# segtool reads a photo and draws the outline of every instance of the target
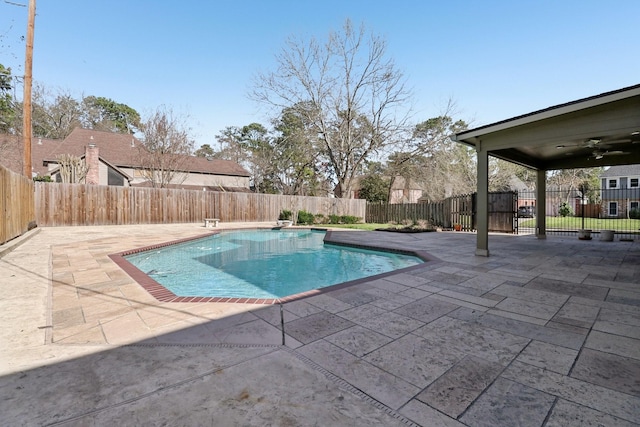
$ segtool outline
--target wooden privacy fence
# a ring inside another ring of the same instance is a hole
[[[476,229],[476,193],[464,195],[453,196],[441,201],[425,203],[409,204],[367,204],[366,223],[386,223],[392,221],[399,223],[406,219],[417,220],[422,219],[430,221],[434,225],[446,228],[454,228],[454,225],[459,224],[462,230],[472,231]],[[489,231],[513,233],[517,232],[517,192],[491,192],[488,196]]]
[[[218,218],[222,221],[231,222],[276,221],[281,210],[299,211],[304,210],[313,214],[336,215],[352,215],[364,219],[366,211],[366,200],[244,193],[108,186],[76,184],[48,183],[36,183],[35,201],[38,226],[99,225],[108,225],[199,222],[206,218]]]
[[[602,205],[594,203],[582,204],[580,203],[580,199],[575,199],[575,209],[574,209],[576,217],[595,218],[599,218],[604,215],[602,215]]]
[[[366,223],[387,223],[392,222],[401,223],[404,219],[418,220],[423,219],[431,221],[435,225],[441,226],[447,228],[451,227],[451,212],[450,205],[445,201],[422,203],[392,204],[385,204],[375,203],[367,204],[366,211]]]
[[[33,181],[21,175],[17,174],[0,165],[0,212],[2,215],[0,222],[0,245],[25,233],[35,221],[36,218],[34,208],[34,185]]]

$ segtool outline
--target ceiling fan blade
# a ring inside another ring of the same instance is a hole
[[[623,139],[619,139],[605,140],[604,143],[607,144],[612,144],[623,143],[632,142],[632,139],[630,138],[621,138]]]
[[[629,152],[627,152],[619,150],[606,151],[594,150],[592,153],[592,157],[598,160],[602,159],[604,156],[621,155],[629,154]]]

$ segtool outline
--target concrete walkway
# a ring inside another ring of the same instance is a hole
[[[475,234],[453,232],[409,234],[339,231],[330,233],[335,242],[427,251],[437,259],[422,266],[282,305],[285,346],[280,325],[281,307],[243,304],[199,303],[158,303],[109,259],[107,254],[211,232],[200,224],[44,228],[0,247],[0,425],[125,425],[298,426],[465,426],[632,426],[640,423],[640,242],[580,241],[576,238],[490,235],[491,258],[475,257]],[[225,227],[273,226],[269,224],[220,224]]]

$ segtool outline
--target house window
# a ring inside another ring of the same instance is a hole
[[[109,167],[108,170],[108,185],[117,186],[124,186],[124,177],[113,169]]]
[[[618,178],[611,178],[607,180],[607,188],[612,189],[618,188]]]
[[[632,188],[638,188],[640,187],[639,182],[640,179],[637,177],[631,177],[629,180],[629,187]]]
[[[640,202],[638,201],[630,201],[629,205],[629,209],[632,210],[637,209],[635,210],[640,210]]]
[[[609,202],[608,211],[608,215],[611,216],[617,216],[618,214],[618,202]]]

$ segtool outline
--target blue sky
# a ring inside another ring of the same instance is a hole
[[[91,95],[107,97],[136,109],[144,115],[162,104],[189,117],[197,145],[208,143],[215,147],[215,135],[228,126],[242,126],[253,122],[268,123],[264,113],[247,96],[257,72],[275,69],[274,55],[281,50],[288,35],[325,39],[329,31],[339,29],[347,18],[387,40],[389,55],[404,74],[414,93],[414,123],[439,115],[449,98],[456,101],[460,117],[477,127],[550,106],[640,83],[640,33],[637,28],[640,6],[639,0],[465,1],[396,0],[392,1],[362,0],[264,0],[197,1],[189,0],[38,0],[35,28],[33,79],[50,88],[67,90],[78,97]],[[27,8],[4,2],[0,2],[0,62],[18,75],[24,73],[24,42],[19,38],[26,33]],[[29,0],[11,0],[26,5]]]

